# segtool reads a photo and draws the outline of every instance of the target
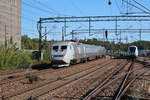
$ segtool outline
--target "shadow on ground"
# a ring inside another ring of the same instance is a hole
[[[33,64],[32,69],[42,70],[52,68],[52,67],[51,63],[42,63],[44,64],[40,64],[34,65]]]

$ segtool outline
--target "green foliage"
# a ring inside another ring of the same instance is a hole
[[[28,49],[37,50],[38,48],[38,41],[40,40],[36,39],[31,39],[26,35],[25,35],[21,37],[22,49]]]
[[[43,53],[43,60],[45,61],[49,61],[50,59],[50,50],[44,50]]]
[[[26,35],[25,35],[23,36],[22,37],[22,49],[32,49],[32,42],[30,38]]]
[[[10,69],[14,69],[22,67],[26,65],[28,65],[32,63],[31,55],[24,51],[15,50],[17,49],[14,47],[15,46],[8,48],[6,48],[2,46],[1,48],[0,46],[0,69],[5,70]]]
[[[44,61],[49,61],[50,59],[50,46],[48,42],[45,42],[44,45],[44,49],[46,50],[43,50],[43,57]]]

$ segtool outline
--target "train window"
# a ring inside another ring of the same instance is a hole
[[[63,50],[67,49],[67,48],[66,44],[65,46],[61,46],[61,50],[63,51]]]
[[[130,51],[133,52],[135,52],[136,47],[135,49],[135,47],[130,47]]]
[[[53,50],[57,51],[58,50],[58,46],[53,46]]]

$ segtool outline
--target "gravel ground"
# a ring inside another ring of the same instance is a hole
[[[40,100],[73,100],[71,99],[76,100],[81,98],[79,97],[81,97],[96,86],[98,82],[99,83],[103,78],[104,77],[105,77],[106,73],[104,72],[105,73],[103,76],[102,73],[98,73],[95,75],[93,75],[87,78],[81,80],[77,82],[70,86],[63,88],[65,89],[59,90],[57,91],[59,92],[51,93],[44,98],[40,98]],[[142,81],[140,79],[140,82],[135,82],[127,92],[128,93],[133,96],[137,98],[149,98],[150,94],[150,77],[149,79],[150,74],[146,74],[146,76],[147,78]],[[101,92],[100,96],[111,97],[113,96],[116,90],[120,84],[121,83],[121,79],[119,80],[112,86],[107,87],[106,89]],[[142,64],[136,63],[133,70],[137,69],[142,67]],[[104,99],[103,97],[103,100],[108,100],[111,98],[106,98]],[[143,85],[141,84],[145,84],[145,88],[143,90]],[[142,93],[139,92],[139,90],[140,90],[142,89]],[[123,71],[125,71],[129,68],[127,68]],[[144,92],[144,90],[146,91],[148,92]],[[137,95],[139,96],[135,96],[135,94]],[[132,91],[130,90],[134,90],[135,91]],[[111,70],[108,71],[111,72]],[[135,73],[132,74],[135,75]],[[137,85],[134,84],[137,83]],[[145,81],[146,79],[146,83]],[[128,92],[130,91],[130,93]]]
[[[70,85],[66,86],[65,87],[45,95],[40,98],[40,100],[77,100],[81,98],[84,95],[95,87],[96,87],[99,82],[110,73],[112,72],[114,68],[109,69],[109,68],[109,67],[114,66],[124,60],[119,60],[115,60],[112,65],[107,67],[108,69],[104,69],[103,68],[101,72],[98,72],[94,75],[89,75],[88,77],[84,78],[82,78],[78,81],[74,82]],[[100,63],[105,62],[110,59],[109,58],[108,56],[107,59],[100,59],[96,61],[89,62],[85,64],[82,64],[74,65],[70,67],[68,67],[57,69],[51,73],[47,73],[36,76],[38,77],[38,81],[34,82],[33,84],[29,84],[28,78],[20,81],[12,82],[8,84],[1,85],[0,88],[0,94],[5,96],[5,95],[16,92],[16,91],[20,91],[26,88],[27,89],[40,84],[44,82],[52,80],[61,79],[63,76],[78,72],[90,67],[92,65]],[[126,93],[126,95],[131,96],[137,98],[147,98],[150,100],[150,72],[149,72],[137,79],[134,83]],[[113,86],[110,86],[105,89],[101,92],[100,96],[112,96],[119,85],[121,81],[122,80],[118,80]],[[142,61],[150,62],[150,60],[149,59],[140,57],[139,60]],[[139,63],[135,63],[135,68],[139,68],[143,65]],[[105,99],[103,100],[107,100],[109,99]]]
[[[51,80],[55,80],[62,77],[66,75],[68,75],[72,73],[75,73],[90,67],[91,65],[101,63],[99,62],[104,62],[108,60],[109,59],[98,59],[100,60],[90,62],[86,64],[80,64],[69,67],[62,68],[58,69],[52,73],[48,73],[44,74],[38,76],[39,80],[36,82],[32,84],[29,84],[28,80],[26,79],[20,81],[14,82],[12,82],[8,84],[4,84],[0,86],[1,94],[1,95],[5,95],[4,96],[8,94],[13,93],[17,91],[21,91],[25,89],[27,89],[36,85],[43,83],[45,81]]]
[[[131,96],[133,99],[139,100],[141,99],[137,99],[135,98],[140,98],[144,100],[146,100],[144,99],[150,100],[150,70],[149,73],[147,73],[136,80],[130,87],[127,91],[125,95],[126,95],[127,98],[123,99],[124,100],[128,100],[128,99],[131,100]],[[112,97],[114,94],[116,89],[119,85],[121,81],[120,80],[112,86],[108,87],[107,89],[103,91],[103,94],[102,92],[100,96],[102,96],[100,97],[105,96]],[[134,65],[134,69],[133,70],[140,68],[142,68],[143,65],[139,63],[137,63]],[[142,59],[144,58],[140,58],[141,62],[143,60],[147,62],[149,62],[144,59],[146,58]],[[137,72],[133,73],[133,75],[137,74],[135,73]],[[130,99],[129,98],[130,96]]]
[[[127,90],[127,95],[131,96],[135,98],[145,98],[150,100],[150,70],[149,72],[139,78],[133,83],[128,91]]]
[[[23,75],[27,73],[36,72],[38,70],[34,70],[30,68],[26,69],[19,69],[10,71],[0,72],[0,81],[8,79],[10,77],[11,78],[12,77],[16,77],[20,75]]]
[[[117,60],[113,62],[114,63],[110,65],[105,67],[100,71],[93,75],[91,75],[76,82],[71,85],[67,86],[60,90],[61,89],[54,91],[56,92],[52,92],[48,94],[47,94],[39,99],[44,100],[66,100],[75,99],[79,99],[90,90],[94,88],[104,77],[113,71],[113,69],[117,67],[116,66],[118,62]],[[113,68],[111,67],[115,67]]]

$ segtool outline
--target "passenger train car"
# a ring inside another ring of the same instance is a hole
[[[106,49],[104,47],[100,46],[92,45],[84,44],[76,42],[68,41],[64,41],[66,42],[56,42],[52,44],[51,49],[51,58],[52,64],[54,67],[58,67],[69,66],[70,64],[74,64],[80,62],[84,62],[88,60],[92,60],[93,59],[102,57],[106,55]]]
[[[128,49],[128,54],[130,58],[136,58],[138,55],[138,47],[136,46],[129,46]]]

